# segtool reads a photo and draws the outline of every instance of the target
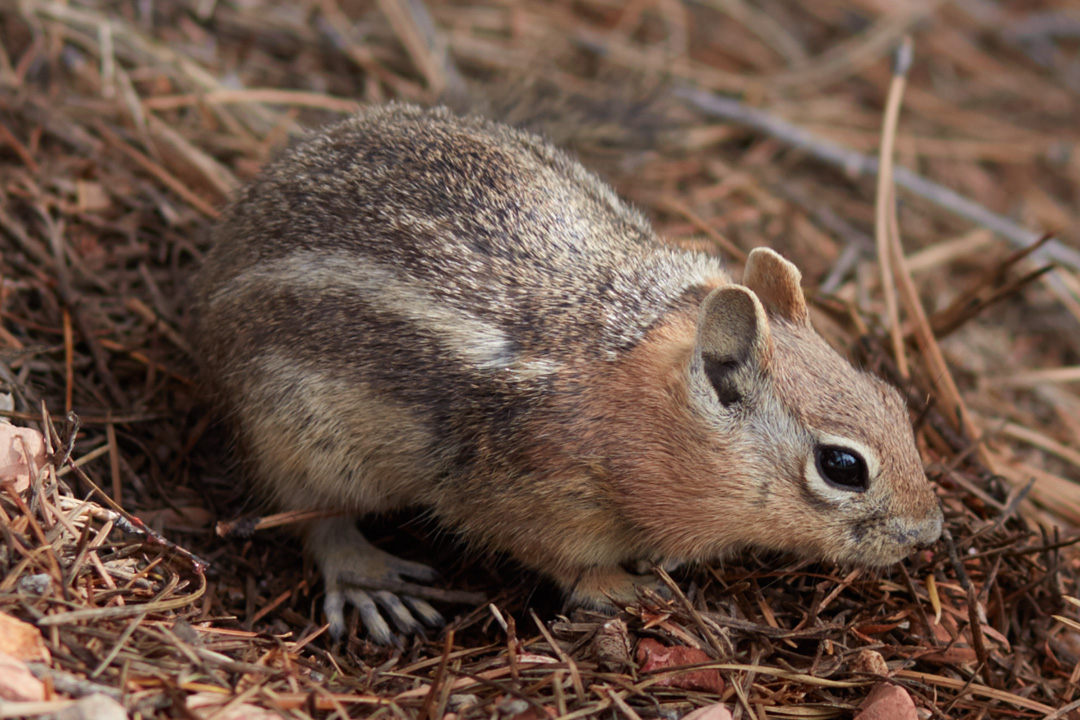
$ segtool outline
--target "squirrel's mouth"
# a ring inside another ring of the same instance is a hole
[[[944,517],[940,505],[935,505],[934,508],[918,526],[905,531],[903,541],[915,549],[927,548],[934,545],[940,539],[943,529]]]
[[[863,556],[858,562],[868,565],[883,567],[899,562],[918,550],[930,548],[936,544],[942,533],[944,517],[940,505],[936,507],[920,521],[914,522],[910,519],[893,521],[890,527],[882,528],[881,540],[874,549],[874,543],[868,543],[866,537],[857,543],[854,552]],[[875,558],[866,558],[867,553],[879,556]]]
[[[875,539],[864,537],[849,547],[842,557],[835,559],[840,562],[868,568],[887,568],[904,560],[920,549],[932,546],[937,537],[927,543],[919,535],[913,536],[908,531],[898,534],[884,534]]]

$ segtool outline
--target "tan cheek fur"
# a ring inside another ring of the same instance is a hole
[[[559,435],[560,456],[608,458],[601,481],[608,489],[617,515],[624,518],[637,542],[629,546],[623,538],[599,538],[583,535],[580,542],[600,542],[622,550],[623,561],[632,557],[626,550],[638,548],[638,556],[692,560],[718,556],[758,540],[765,517],[757,517],[753,510],[756,503],[799,505],[778,482],[775,495],[764,499],[749,479],[776,469],[753,466],[742,460],[760,455],[743,448],[736,432],[722,438],[710,431],[695,413],[689,398],[686,369],[693,351],[697,313],[683,311],[655,328],[637,348],[595,378],[583,395],[566,400],[565,415],[576,420]],[[790,532],[798,521],[794,514],[779,521]]]

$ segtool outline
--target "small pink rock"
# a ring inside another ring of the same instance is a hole
[[[278,720],[283,716],[274,711],[246,703],[235,705],[223,710],[228,699],[216,693],[202,692],[190,695],[186,699],[188,713],[198,718],[212,717],[216,720]]]
[[[127,720],[128,715],[124,707],[117,701],[101,693],[95,693],[79,699],[72,704],[53,715],[54,720]]]
[[[14,482],[14,492],[21,493],[27,489],[32,478],[46,461],[44,438],[40,432],[31,428],[18,427],[2,421],[0,425],[0,484]]]
[[[40,631],[34,626],[0,611],[0,652],[23,661],[35,661],[48,662],[51,656],[44,642]]]
[[[859,650],[849,662],[849,668],[851,672],[856,673],[872,674],[883,676],[887,674],[889,669],[882,655],[877,651],[864,648]]]
[[[878,683],[871,691],[861,705],[860,711],[853,720],[919,720],[915,705],[908,692],[901,687],[885,683]]]
[[[24,662],[7,654],[0,653],[0,699],[15,702],[43,701],[45,697],[44,684],[32,675]]]
[[[649,637],[639,641],[636,654],[636,658],[643,672],[670,670],[684,666],[711,662],[711,658],[700,650],[683,646],[666,647],[661,643]],[[657,685],[693,690],[698,690],[722,694],[726,686],[719,670],[706,669],[678,674],[660,681]]]
[[[682,717],[681,720],[732,720],[732,714],[724,704],[718,703],[697,709]]]

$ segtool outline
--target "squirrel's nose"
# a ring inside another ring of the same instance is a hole
[[[939,504],[935,503],[933,509],[929,515],[920,526],[919,534],[916,541],[916,545],[923,547],[932,545],[937,542],[941,535],[943,526],[943,512]]]

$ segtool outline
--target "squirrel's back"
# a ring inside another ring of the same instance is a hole
[[[687,290],[724,275],[718,260],[671,250],[661,243],[641,214],[620,200],[609,187],[568,156],[531,134],[476,117],[459,118],[444,110],[392,105],[367,109],[354,118],[308,140],[276,162],[236,200],[214,236],[217,256],[202,283],[214,287],[214,297],[255,293],[248,301],[258,304],[276,278],[305,300],[324,299],[327,288],[381,296],[376,313],[399,314],[411,323],[429,320],[441,333],[447,323],[488,342],[486,350],[476,350],[476,361],[494,367],[518,351],[553,353],[610,353],[633,346],[648,327],[682,299]]]

